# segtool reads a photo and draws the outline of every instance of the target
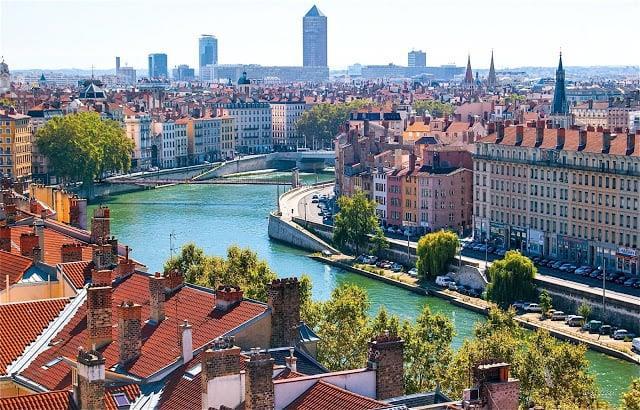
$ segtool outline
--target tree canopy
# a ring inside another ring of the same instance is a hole
[[[533,300],[536,295],[534,280],[537,270],[531,260],[521,254],[517,251],[508,251],[502,259],[494,261],[488,270],[488,277],[489,283],[487,287],[487,297],[498,304],[501,308],[506,308],[512,303],[517,300]]]
[[[312,109],[306,111],[301,115],[296,124],[297,130],[305,139],[306,145],[310,149],[331,148],[333,140],[339,132],[339,127],[348,120],[350,112],[364,107],[375,105],[371,100],[354,100],[348,103],[340,104],[323,103],[315,105]]]
[[[341,196],[338,200],[338,205],[340,210],[336,215],[334,221],[334,234],[333,239],[336,244],[343,249],[350,247],[358,254],[365,244],[369,243],[369,234],[379,238],[375,242],[376,247],[384,246],[381,242],[381,238],[382,234],[378,217],[376,213],[376,202],[368,199],[364,192],[357,191],[353,196]]]
[[[235,244],[228,248],[226,257],[206,255],[203,249],[192,243],[183,245],[179,254],[165,262],[164,271],[167,272],[173,269],[177,269],[185,275],[185,281],[207,287],[216,288],[220,285],[227,284],[240,286],[247,297],[266,302],[268,285],[276,278],[276,274],[272,271],[266,261],[258,258],[257,253],[248,248],[241,248]]]
[[[36,142],[40,153],[47,157],[55,175],[71,181],[81,181],[89,184],[108,171],[115,172],[128,171],[131,166],[131,154],[134,148],[134,144],[126,135],[120,124],[115,121],[101,119],[98,113],[92,111],[52,118],[36,134]]]
[[[632,410],[640,410],[640,378],[637,378],[632,381],[628,391],[623,394],[621,399],[625,409]]]
[[[431,114],[431,116],[436,117],[441,117],[445,115],[445,114],[449,115],[454,114],[455,108],[452,104],[448,103],[441,102],[436,100],[417,100],[412,104],[412,108],[416,111],[417,115],[423,115],[427,112]]]
[[[454,232],[442,230],[425,235],[418,241],[417,250],[417,263],[418,275],[422,278],[433,278],[447,271],[447,267],[451,260],[455,257],[459,244],[458,237]]]

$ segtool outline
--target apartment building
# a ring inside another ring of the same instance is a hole
[[[221,122],[220,118],[214,117],[202,117],[200,118],[189,118],[187,122],[187,136],[188,142],[187,144],[188,158],[189,165],[200,164],[207,160],[211,161],[220,158]]]
[[[124,125],[127,136],[133,141],[135,146],[132,158],[132,168],[135,170],[143,170],[147,169],[151,166],[152,152],[151,123],[151,117],[147,112],[135,111],[125,107],[124,112]]]
[[[231,159],[235,157],[237,139],[237,135],[236,122],[234,117],[228,116],[220,117],[221,125],[220,129],[221,133],[220,140],[221,138],[220,147],[220,159]]]
[[[236,148],[238,152],[246,154],[255,154],[271,152],[273,148],[272,131],[272,118],[270,105],[266,102],[250,101],[244,102],[239,101],[235,102],[219,103],[214,105],[218,110],[218,116],[230,116],[235,118],[237,137]]]
[[[174,121],[169,120],[164,122],[155,122],[152,124],[153,128],[153,133],[158,136],[159,145],[157,148],[157,163],[162,168],[172,168],[176,167],[176,127]]]
[[[271,118],[273,139],[273,146],[275,150],[283,151],[292,150],[305,146],[303,138],[297,131],[296,123],[305,110],[306,106],[305,102],[300,100],[282,100],[278,101],[270,101],[272,120]]]
[[[501,247],[521,249],[530,253],[581,263],[587,263],[630,274],[638,274],[638,227],[640,192],[640,134],[613,133],[607,129],[589,127],[585,130],[547,128],[542,120],[531,124],[505,127],[498,123],[497,131],[477,142],[474,160],[474,236]]]
[[[182,118],[174,121],[175,147],[175,162],[177,167],[183,167],[188,165],[188,138],[187,134],[188,118]]]
[[[17,113],[12,109],[4,111],[0,111],[0,173],[4,176],[14,180],[15,181],[26,182],[31,179],[32,171],[32,144],[31,117]]]

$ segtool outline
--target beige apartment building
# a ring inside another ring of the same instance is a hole
[[[6,111],[2,110],[0,113],[0,174],[15,181],[25,182],[31,179],[32,171],[32,137],[30,117],[10,110]]]
[[[545,128],[543,120],[533,124],[504,127],[498,123],[497,131],[477,142],[474,158],[474,236],[495,245],[582,264],[602,265],[605,260],[607,269],[638,275],[638,238],[640,232],[638,228],[640,192],[640,134],[615,134],[608,130],[596,131],[591,127],[586,130]]]

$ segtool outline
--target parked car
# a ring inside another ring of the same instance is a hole
[[[613,331],[613,329],[611,325],[602,325],[600,328],[600,334],[603,335],[611,335]]]
[[[632,343],[632,350],[634,350],[638,353],[640,353],[640,337],[635,337],[637,338],[633,338]]]
[[[584,266],[581,266],[574,271],[575,274],[582,275],[586,273],[590,273],[592,269],[591,267],[587,265],[582,265]]]
[[[634,285],[638,280],[637,278],[629,278],[622,284],[625,286],[629,287],[633,287]]]
[[[456,283],[452,281],[448,283],[447,287],[449,290],[456,291],[458,290],[458,287]]]
[[[566,319],[566,314],[562,311],[556,310],[558,311],[555,311],[551,314],[550,319],[553,321],[562,321]]]
[[[533,263],[537,265],[541,259],[540,257],[534,257],[531,259]]]
[[[587,330],[590,333],[599,333],[602,322],[597,320],[591,320],[585,324],[585,329],[583,330]]]
[[[512,305],[515,309],[520,310],[518,309],[523,309],[526,302],[519,300],[514,302],[513,301]]]
[[[504,256],[506,254],[507,250],[503,249],[500,249],[495,253],[499,256]]]
[[[315,193],[312,197],[312,199],[319,199],[319,196],[316,194]]]
[[[418,276],[418,272],[417,268],[413,268],[408,271],[409,276],[413,277],[417,277]]]
[[[618,340],[623,340],[632,339],[636,336],[634,334],[625,329],[617,329],[613,334],[613,339]]]
[[[449,282],[453,282],[453,279],[447,276],[437,276],[435,281],[436,285],[444,287],[448,287]]]
[[[565,324],[566,324],[571,327],[577,327],[581,326],[584,321],[584,317],[579,315],[568,315],[565,320]]]
[[[554,263],[551,267],[554,269],[559,269],[564,263],[560,261],[558,261]]]
[[[496,249],[492,246],[488,246],[486,249],[487,252],[490,253],[494,253],[494,252]]]
[[[390,269],[394,272],[401,272],[403,268],[401,264],[395,263],[391,265]]]
[[[540,313],[542,310],[538,304],[536,303],[530,303],[524,306],[524,311],[530,313]]]
[[[572,272],[578,268],[574,265],[569,263],[567,263],[560,266],[560,271],[567,272]]]

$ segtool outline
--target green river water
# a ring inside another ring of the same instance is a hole
[[[432,311],[443,312],[452,319],[456,332],[452,347],[458,348],[464,339],[471,335],[474,323],[485,319],[480,315],[455,306],[439,298],[420,296],[408,291],[326,265],[308,258],[305,252],[270,240],[267,234],[267,215],[276,206],[277,186],[255,185],[184,185],[165,188],[149,190],[116,196],[104,201],[111,209],[111,230],[121,242],[129,245],[132,249],[132,257],[146,264],[151,272],[161,270],[163,263],[170,255],[170,234],[175,233],[174,247],[192,241],[203,247],[207,253],[224,255],[228,246],[234,244],[255,249],[260,257],[266,259],[274,271],[281,277],[296,276],[305,273],[312,277],[314,298],[321,300],[328,298],[333,288],[342,283],[356,283],[368,291],[374,314],[382,304],[391,312],[410,319],[416,316],[424,305],[429,305]],[[603,396],[612,403],[617,403],[620,395],[629,385],[632,379],[640,376],[640,367],[599,353],[588,351],[592,371],[596,376]],[[317,180],[316,176],[309,175],[301,177],[308,182]],[[328,175],[320,175],[320,179],[327,179]],[[285,177],[280,173],[273,176]]]

